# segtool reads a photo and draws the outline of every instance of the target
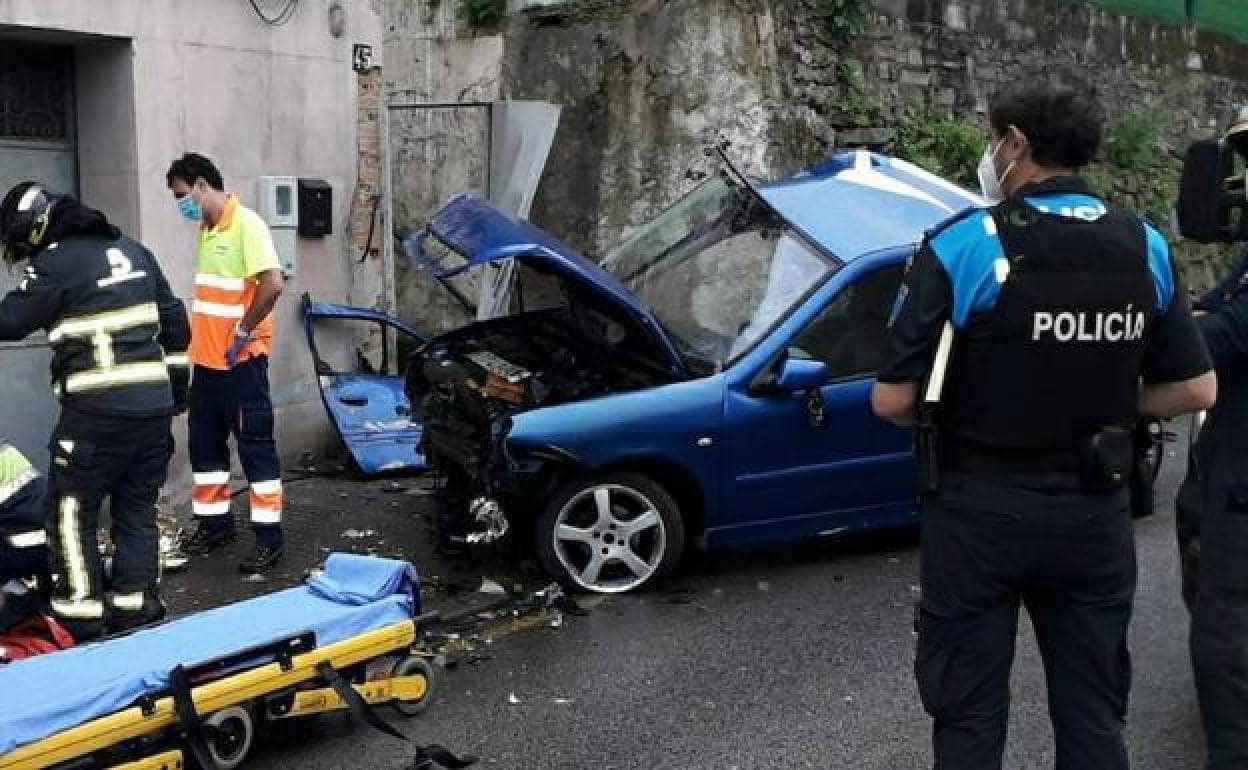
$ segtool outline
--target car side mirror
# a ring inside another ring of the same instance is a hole
[[[787,357],[781,365],[774,379],[774,387],[779,390],[794,392],[807,391],[821,387],[827,383],[828,375],[828,367],[824,362],[815,360]]]

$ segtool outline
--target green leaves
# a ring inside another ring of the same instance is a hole
[[[506,16],[506,0],[459,0],[458,14],[459,18],[469,25],[475,27],[487,27],[494,26],[502,22]]]
[[[976,124],[961,120],[936,116],[926,109],[908,111],[897,133],[895,149],[898,156],[932,172],[971,187],[977,186],[977,170],[986,142],[983,130]]]

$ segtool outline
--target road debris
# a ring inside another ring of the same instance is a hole
[[[375,530],[370,529],[366,530],[360,530],[353,528],[341,532],[339,536],[350,539],[360,539],[374,536],[377,534]]]
[[[478,593],[497,595],[506,595],[507,591],[504,587],[495,581],[483,576],[481,585],[478,589]]]

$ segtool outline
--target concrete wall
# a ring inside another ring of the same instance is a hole
[[[305,291],[320,299],[345,302],[352,288],[348,221],[357,178],[357,77],[350,67],[353,43],[373,44],[376,63],[380,63],[382,28],[375,4],[361,0],[346,0],[346,33],[335,39],[327,22],[330,0],[303,0],[288,24],[274,28],[262,23],[245,0],[214,0],[210,4],[161,0],[0,0],[0,32],[42,30],[45,37],[73,43],[78,49],[81,195],[147,244],[159,256],[177,294],[191,296],[194,229],[177,215],[163,178],[170,161],[188,149],[205,153],[220,165],[229,190],[237,192],[245,203],[254,204],[257,176],[283,174],[327,179],[334,187],[334,234],[323,239],[299,239],[298,269],[277,309],[277,340],[271,370],[280,446],[287,457],[329,447],[331,432],[323,412],[299,320],[299,296]],[[181,455],[171,470],[175,480],[188,472]]]

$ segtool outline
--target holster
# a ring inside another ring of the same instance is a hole
[[[936,495],[940,489],[940,467],[938,449],[938,433],[932,409],[926,405],[920,405],[916,434],[916,456],[919,476],[918,481],[918,491],[921,496],[928,497]]]
[[[1124,487],[1130,479],[1135,458],[1134,443],[1131,429],[1120,426],[1107,426],[1098,431],[1086,440],[1082,452],[1084,456],[1081,465],[1082,481],[1090,491],[1110,492],[1116,491]]]

